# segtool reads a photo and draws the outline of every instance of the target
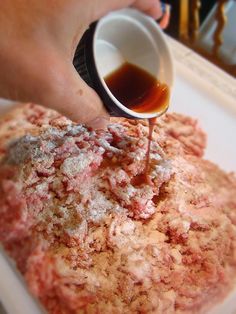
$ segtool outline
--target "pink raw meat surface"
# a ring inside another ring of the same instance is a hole
[[[117,314],[130,313],[203,313],[217,302],[221,302],[234,286],[236,277],[236,179],[233,173],[227,174],[212,163],[202,159],[207,139],[195,120],[178,114],[167,114],[160,118],[154,132],[154,138],[151,148],[151,161],[150,174],[152,186],[139,179],[144,170],[147,146],[148,128],[146,121],[135,121],[117,118],[112,119],[107,131],[93,131],[81,125],[77,125],[54,112],[32,104],[26,104],[0,120],[0,240],[8,254],[15,260],[17,268],[23,274],[31,292],[40,300],[49,313],[57,314],[78,313],[112,313]]]

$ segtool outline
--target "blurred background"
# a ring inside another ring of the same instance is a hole
[[[178,40],[203,56],[226,71],[233,76],[236,77],[236,0],[230,0],[174,0],[172,1],[164,1],[172,6],[170,23],[165,32],[174,38]]]

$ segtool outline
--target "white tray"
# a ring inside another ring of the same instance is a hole
[[[210,160],[218,164],[223,169],[230,172],[232,171],[236,172],[236,80],[195,53],[174,40],[169,38],[169,43],[172,49],[175,61],[176,75],[170,111],[174,111],[195,117],[199,120],[200,125],[207,134],[208,140],[205,158]],[[221,304],[217,304],[208,314],[236,314],[236,287]]]
[[[202,127],[208,135],[208,144],[205,157],[219,164],[224,169],[228,171],[236,171],[236,87],[235,80],[231,77],[177,42],[169,38],[169,42],[174,56],[176,69],[176,77],[170,111],[174,111],[186,114],[195,117],[199,120]],[[42,313],[36,301],[33,300],[28,293],[21,277],[16,271],[4,254],[0,252],[0,299],[6,310],[10,314],[33,314]],[[236,310],[236,289],[229,296],[222,304],[216,306],[210,313],[213,314],[235,314]]]

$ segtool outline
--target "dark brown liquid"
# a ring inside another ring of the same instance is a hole
[[[143,113],[149,113],[162,112],[168,107],[169,103],[169,89],[167,85],[158,81],[156,78],[146,71],[133,64],[126,62],[122,66],[112,73],[105,78],[105,82],[112,93],[123,105],[132,110],[136,112]]]
[[[128,62],[126,63],[105,78],[105,82],[112,93],[123,105],[132,110],[139,113],[156,113],[165,111],[169,104],[170,91],[167,85],[158,81],[156,78],[146,71]],[[145,172],[133,178],[133,185],[140,185],[144,183],[151,185],[152,182],[149,176],[150,168],[150,150],[154,126],[156,122],[156,118],[149,119],[149,128],[148,145],[146,159]]]

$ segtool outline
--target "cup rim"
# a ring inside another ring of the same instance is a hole
[[[143,119],[148,119],[158,117],[165,113],[168,109],[168,107],[164,110],[160,112],[148,113],[139,113],[132,110],[123,105],[112,93],[109,89],[105,82],[104,78],[100,76],[99,71],[96,60],[96,41],[98,37],[101,26],[102,28],[103,23],[110,19],[115,18],[120,15],[120,16],[128,18],[132,18],[135,16],[137,20],[136,22],[141,23],[145,20],[145,24],[151,28],[155,30],[159,37],[167,53],[167,58],[170,66],[171,74],[171,81],[167,83],[170,90],[170,101],[171,99],[171,91],[173,83],[174,73],[173,60],[171,52],[162,32],[159,26],[154,19],[142,13],[135,9],[131,8],[128,8],[112,12],[107,15],[98,21],[95,28],[92,45],[92,49],[94,60],[95,65],[98,77],[103,88],[113,103],[117,107],[128,115],[134,118]]]

